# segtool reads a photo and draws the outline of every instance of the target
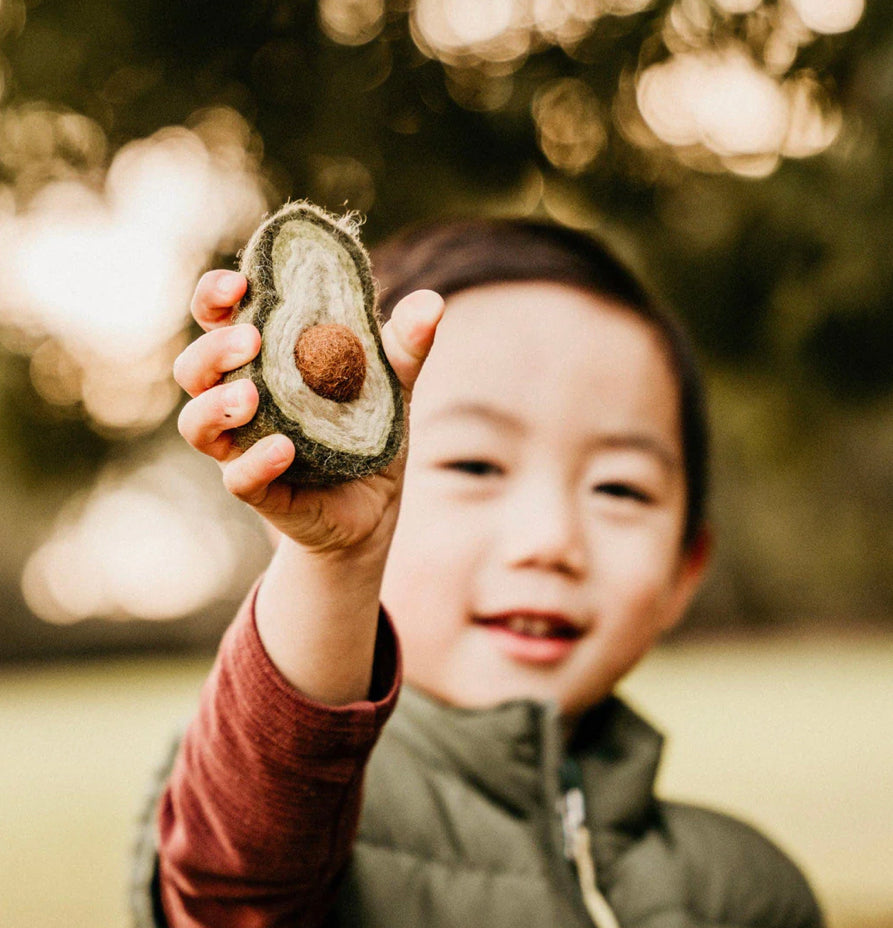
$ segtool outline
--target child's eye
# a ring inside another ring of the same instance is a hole
[[[651,495],[631,484],[617,481],[619,482],[605,482],[597,484],[594,488],[595,492],[603,494],[619,499],[625,499],[641,503],[650,503],[652,499]]]
[[[500,466],[488,461],[476,459],[462,459],[460,460],[446,462],[443,466],[448,470],[478,477],[498,476],[502,474],[503,470]]]

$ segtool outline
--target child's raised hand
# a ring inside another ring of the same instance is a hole
[[[250,324],[229,325],[234,306],[246,292],[247,280],[241,273],[219,270],[206,273],[195,288],[191,312],[205,332],[179,355],[173,368],[176,381],[192,398],[184,407],[179,418],[179,432],[193,447],[221,463],[225,487],[234,495],[253,507],[279,530],[309,550],[324,551],[347,548],[378,538],[386,549],[395,520],[403,467],[403,456],[378,475],[327,488],[301,488],[277,480],[290,465],[296,452],[291,441],[282,434],[266,436],[244,452],[234,446],[230,430],[251,420],[258,406],[258,390],[248,378],[221,384],[222,375],[243,365],[256,356],[261,346],[260,332]],[[395,308],[391,319],[382,329],[383,348],[402,385],[407,404],[416,379],[431,346],[443,308],[442,298],[430,291],[418,291],[405,297]]]

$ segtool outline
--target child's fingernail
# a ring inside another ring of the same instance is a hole
[[[278,466],[284,463],[288,456],[288,451],[283,442],[279,441],[273,441],[267,451],[267,459],[269,463]]]
[[[221,274],[216,283],[218,295],[223,298],[227,298],[235,293],[238,277],[230,274]]]
[[[240,383],[235,382],[227,385],[224,389],[223,402],[226,414],[236,411],[240,407],[242,398],[242,389]]]
[[[434,322],[439,318],[443,310],[444,301],[435,291],[425,290],[419,292],[415,300],[414,310],[418,318],[426,322]]]
[[[233,354],[241,356],[250,353],[254,347],[254,336],[248,325],[236,325],[232,330],[230,337],[230,349]]]

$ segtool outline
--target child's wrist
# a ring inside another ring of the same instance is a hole
[[[390,535],[386,538],[371,537],[349,546],[319,548],[308,546],[287,536],[283,537],[274,555],[274,560],[279,560],[288,565],[287,569],[312,572],[332,583],[346,582],[349,588],[359,593],[364,587],[374,594],[377,601],[390,542]]]
[[[286,680],[310,698],[330,705],[345,704],[367,697],[370,684],[378,623],[383,556],[352,557],[349,551],[311,552],[290,539],[284,538],[278,546],[258,591],[255,613],[258,635],[270,659]]]

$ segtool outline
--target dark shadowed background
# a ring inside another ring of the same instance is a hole
[[[174,714],[187,711],[218,636],[269,553],[263,531],[221,489],[217,468],[186,449],[174,426],[182,398],[170,375],[171,361],[191,338],[188,298],[203,269],[228,265],[263,214],[290,196],[363,213],[368,244],[412,220],[457,212],[542,216],[604,235],[664,293],[692,329],[710,381],[715,444],[713,517],[718,539],[716,567],[687,624],[630,685],[680,742],[668,760],[667,786],[729,803],[781,837],[814,871],[837,925],[893,926],[893,808],[883,785],[893,778],[893,643],[893,395],[893,8],[879,0],[262,0],[237,4],[143,0],[0,0],[0,642],[0,718],[15,747],[0,764],[7,800],[3,830],[23,837],[0,855],[0,924],[24,928],[101,923],[118,910],[124,876],[93,866],[94,884],[71,865],[73,847],[104,848],[110,862],[125,858],[130,809]],[[755,766],[740,764],[745,742]]]

